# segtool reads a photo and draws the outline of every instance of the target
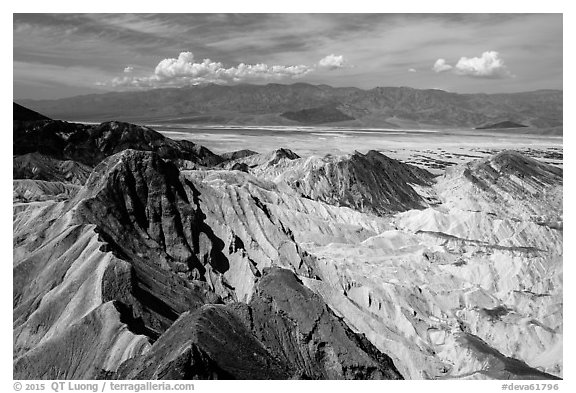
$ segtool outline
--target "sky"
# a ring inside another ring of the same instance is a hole
[[[13,99],[54,99],[85,94],[186,86],[204,83],[233,84],[297,83],[301,82],[368,89],[380,86],[405,86],[422,89],[432,88],[461,93],[500,93],[563,88],[563,18],[560,14],[371,14],[13,14]]]

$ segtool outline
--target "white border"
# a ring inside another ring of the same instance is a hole
[[[503,13],[564,13],[564,70],[569,70],[564,76],[564,136],[565,204],[564,208],[566,225],[564,227],[566,243],[564,260],[565,276],[569,280],[564,288],[564,328],[566,332],[564,344],[564,358],[565,380],[560,382],[560,391],[576,391],[574,361],[573,349],[574,340],[569,332],[574,326],[574,287],[571,281],[576,278],[573,265],[576,261],[570,243],[576,239],[573,226],[574,210],[571,204],[574,193],[574,131],[574,86],[572,74],[576,68],[574,62],[574,41],[576,20],[569,1],[549,0],[528,4],[514,1],[488,0],[474,2],[449,0],[419,0],[377,3],[373,0],[335,1],[288,0],[284,2],[274,1],[243,1],[219,0],[208,3],[193,1],[166,3],[155,2],[145,4],[141,1],[123,1],[102,0],[89,2],[27,0],[10,4],[3,4],[1,18],[3,48],[10,56],[3,64],[1,113],[6,125],[2,133],[3,138],[1,160],[0,202],[2,251],[2,277],[7,277],[0,294],[1,309],[5,314],[1,329],[2,334],[1,379],[0,390],[12,392],[12,357],[11,290],[11,250],[12,229],[9,225],[12,216],[11,183],[11,133],[12,69],[13,58],[12,13],[17,12],[169,12],[184,13],[207,12],[234,12],[249,13],[276,12],[361,13],[365,12],[400,13],[478,13],[494,12]],[[196,381],[196,392],[245,390],[263,392],[301,390],[309,391],[323,389],[333,392],[347,392],[358,389],[376,392],[402,390],[417,391],[468,392],[496,392],[501,390],[502,381],[420,381],[382,382],[324,381],[320,382],[298,381],[279,381],[262,383],[249,381],[235,382],[216,382]]]

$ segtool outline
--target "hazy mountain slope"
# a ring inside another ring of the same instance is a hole
[[[124,116],[142,116],[145,110],[150,117],[182,115],[198,115],[221,112],[224,117],[229,113],[280,113],[287,110],[296,110],[306,107],[320,106],[328,101],[333,100],[331,92],[308,84],[299,83],[291,85],[269,84],[264,86],[243,84],[231,86],[209,84],[182,88],[160,89],[139,92],[109,93],[102,95],[90,95],[51,101],[42,101],[22,100],[23,105],[33,108],[43,107],[56,118],[66,118],[66,114],[76,113],[77,118],[103,116],[112,119],[120,119]]]
[[[506,129],[523,128],[527,127],[527,126],[509,121],[505,121],[497,123],[485,125],[480,127],[475,128],[481,130],[486,129]]]
[[[282,117],[302,123],[307,124],[316,124],[340,122],[350,120],[355,120],[354,118],[343,113],[333,106],[327,105],[320,107],[303,109],[298,111],[288,111],[281,114]]]
[[[507,94],[462,94],[452,93],[440,90],[423,90],[401,87],[379,87],[356,95],[349,103],[348,113],[359,119],[362,113],[378,114],[378,118],[387,119],[392,122],[396,120],[408,120],[433,125],[476,127],[488,123],[508,120],[531,125],[539,128],[554,127],[562,124],[562,92],[554,90]]]
[[[300,122],[317,124],[336,121],[344,121],[351,126],[392,126],[409,122],[415,126],[460,127],[477,127],[485,124],[506,121],[511,121],[539,128],[562,126],[562,91],[548,90],[508,94],[459,94],[436,90],[421,90],[403,87],[380,87],[368,90],[353,88],[334,88],[324,85],[317,86],[303,83],[290,85],[271,84],[265,85],[246,85],[224,86],[211,84],[173,89],[160,89],[136,92],[111,93],[82,96],[50,101],[23,100],[22,104],[53,117],[62,119],[102,121],[116,119],[147,121],[158,121],[176,119],[181,123],[192,122],[251,124],[286,124],[286,120],[279,115],[284,114],[296,124]]]

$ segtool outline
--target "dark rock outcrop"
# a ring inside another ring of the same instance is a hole
[[[107,157],[126,149],[131,149],[156,152],[160,157],[168,159],[182,159],[208,166],[216,165],[222,161],[220,157],[204,147],[188,141],[178,141],[172,140],[149,128],[132,124],[119,122],[108,122],[97,125],[89,125],[47,120],[15,125],[13,133],[13,146],[14,154],[19,155],[35,152],[62,160],[73,160],[89,166],[94,166]]]
[[[482,374],[491,379],[508,380],[559,380],[562,379],[529,366],[524,362],[514,358],[508,357],[491,347],[481,339],[473,334],[465,333],[461,333],[458,338],[458,341],[470,347],[472,351],[476,352],[486,365],[485,369],[477,373]]]
[[[491,172],[488,166],[500,172],[500,175],[514,175],[526,181],[530,179],[546,184],[558,184],[563,182],[563,170],[559,168],[526,156],[518,152],[511,150],[506,150],[478,163],[477,171],[486,173]]]
[[[111,371],[125,358],[143,351],[146,345],[155,341],[183,313],[209,303],[223,302],[211,286],[203,282],[201,273],[188,274],[197,266],[202,268],[204,263],[222,263],[217,250],[225,247],[203,222],[203,215],[185,193],[174,164],[162,160],[155,152],[126,150],[105,160],[95,169],[83,188],[76,191],[74,197],[64,202],[48,204],[28,216],[25,205],[22,215],[15,213],[14,242],[16,263],[13,270],[14,342],[15,373],[22,379],[56,378],[92,379],[101,367]],[[113,308],[102,313],[96,311],[104,304],[111,304]],[[57,362],[50,359],[53,353],[62,354]],[[86,329],[95,331],[93,336],[83,334]],[[82,368],[72,366],[75,361],[83,362]],[[204,260],[200,262],[195,254],[197,250]],[[82,337],[90,337],[91,342],[82,342]]]
[[[298,159],[301,157],[290,149],[284,148],[280,148],[267,153],[262,153],[248,154],[238,158],[223,162],[220,166],[226,169],[231,169],[238,164],[244,164],[249,168],[273,166],[281,162],[289,161]]]
[[[357,152],[350,156],[342,157],[330,157],[306,163],[300,163],[299,167],[286,170],[283,179],[294,189],[305,197],[339,206],[346,206],[360,211],[382,215],[412,209],[424,208],[427,202],[414,190],[413,185],[424,186],[430,186],[435,176],[424,169],[389,158],[376,151],[369,151],[366,155]]]
[[[13,105],[13,121],[17,121],[21,122],[28,121],[33,121],[50,120],[49,118],[39,113],[22,106],[14,102]]]
[[[300,375],[314,379],[402,379],[390,358],[376,349],[366,338],[351,331],[347,325],[331,311],[320,297],[302,284],[294,273],[285,269],[271,268],[266,270],[255,291],[255,295],[249,304],[251,312],[245,315],[256,337],[277,357],[294,367]]]
[[[288,367],[273,356],[269,352],[244,325],[230,306],[209,305],[190,313],[183,314],[150,349],[146,354],[130,359],[121,365],[116,375],[111,376],[116,379],[289,379],[291,375]]]
[[[232,170],[236,170],[241,171],[247,173],[249,172],[249,168],[247,164],[243,163],[236,163],[229,169]]]
[[[185,189],[175,165],[168,161],[163,161],[156,153],[130,150],[126,150],[105,160],[96,167],[85,187],[76,198],[80,203],[76,213],[85,221],[96,225],[101,238],[110,245],[110,250],[123,259],[130,261],[132,266],[128,275],[110,275],[116,284],[108,286],[111,290],[119,287],[128,279],[132,293],[145,307],[140,316],[151,329],[162,332],[183,312],[205,303],[206,290],[189,280],[204,280],[205,263],[213,263],[220,268],[226,258],[220,251],[224,245],[203,221],[205,216],[194,199],[195,190],[191,184]],[[136,303],[129,297],[107,296],[111,299],[119,299],[130,305]],[[217,296],[213,294],[213,301],[217,301]]]
[[[244,149],[242,150],[224,153],[220,155],[221,158],[226,161],[230,161],[235,160],[257,154],[259,153],[248,149]]]
[[[273,267],[265,272],[255,291],[253,299],[249,304],[237,303],[224,306],[210,305],[182,315],[151,348],[146,354],[126,361],[112,377],[122,379],[286,379],[290,378],[307,379],[402,379],[389,357],[377,350],[368,340],[354,333],[338,318],[331,312],[321,298],[303,285],[291,271]]]

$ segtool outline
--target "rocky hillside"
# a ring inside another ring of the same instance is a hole
[[[413,209],[424,208],[431,202],[428,198],[419,194],[416,190],[420,187],[430,187],[435,176],[424,169],[389,158],[376,151],[370,151],[365,154],[357,152],[351,155],[300,158],[297,154],[287,149],[279,149],[269,154],[258,154],[225,163],[225,167],[232,169],[241,164],[246,165],[246,170],[261,178],[272,180],[277,183],[286,185],[298,193],[301,197],[320,201],[333,205],[350,207],[359,211],[380,215]]]
[[[50,101],[23,100],[21,104],[58,119],[100,121],[121,120],[144,122],[215,123],[222,124],[317,124],[338,122],[346,126],[397,127],[475,127],[505,121],[511,121],[537,128],[561,127],[563,123],[562,110],[563,100],[562,91],[548,90],[509,94],[460,94],[437,90],[421,90],[404,87],[380,87],[368,90],[296,83],[291,85],[270,84],[266,85],[245,85],[226,86],[211,84],[190,87],[82,96]]]
[[[13,179],[27,179],[51,181],[64,182],[80,185],[84,184],[88,178],[92,168],[87,165],[75,161],[67,160],[60,160],[34,152],[17,156],[13,158]]]
[[[300,280],[290,270],[276,268],[265,271],[249,304],[237,303],[204,306],[195,311],[183,314],[157,342],[145,354],[123,363],[114,377],[125,379],[301,379],[396,379],[402,378],[388,357],[382,354],[366,339],[353,333],[324,303],[319,296],[304,286]]]
[[[106,157],[126,149],[133,149],[156,152],[162,157],[172,159],[183,159],[196,162],[202,165],[214,165],[222,161],[220,157],[203,147],[187,141],[174,141],[149,128],[126,123],[112,121],[96,125],[88,125],[51,120],[28,122],[15,128],[13,134],[14,154],[19,155],[35,152],[63,160],[72,160],[90,166],[94,166]]]
[[[510,151],[455,166],[438,176],[373,151],[344,156],[302,157],[286,148],[267,153],[243,152],[222,158],[197,145],[160,138],[149,128],[117,123],[89,127],[41,119],[15,128],[15,171],[22,179],[13,180],[13,373],[15,379],[485,379],[554,379],[563,377],[563,170]],[[48,142],[41,147],[39,135],[45,135]]]
[[[15,375],[22,379],[87,379],[111,372],[118,377],[154,377],[250,378],[266,364],[276,365],[261,378],[401,378],[391,360],[334,316],[320,297],[301,284],[293,273],[283,273],[282,266],[310,277],[313,268],[301,258],[310,258],[295,243],[291,234],[250,194],[234,197],[251,214],[223,212],[233,206],[218,193],[181,176],[174,165],[152,152],[127,150],[105,160],[96,167],[85,185],[74,197],[62,202],[28,206],[20,205],[15,216],[14,240],[15,244],[14,289]],[[210,344],[224,338],[246,348],[257,348],[254,357],[243,358],[245,352]],[[201,308],[206,304],[232,303],[241,300],[252,309]],[[200,321],[221,326],[220,334],[199,325]],[[264,327],[278,317],[278,334]],[[39,239],[35,242],[29,237],[32,227]],[[265,273],[266,266],[279,266],[274,272]],[[303,312],[291,315],[297,304],[302,307]],[[293,337],[294,343],[288,343],[284,337]],[[175,361],[167,361],[167,351]],[[79,361],[83,367],[71,367]],[[214,212],[203,205],[210,204]],[[183,328],[187,335],[178,333]]]

